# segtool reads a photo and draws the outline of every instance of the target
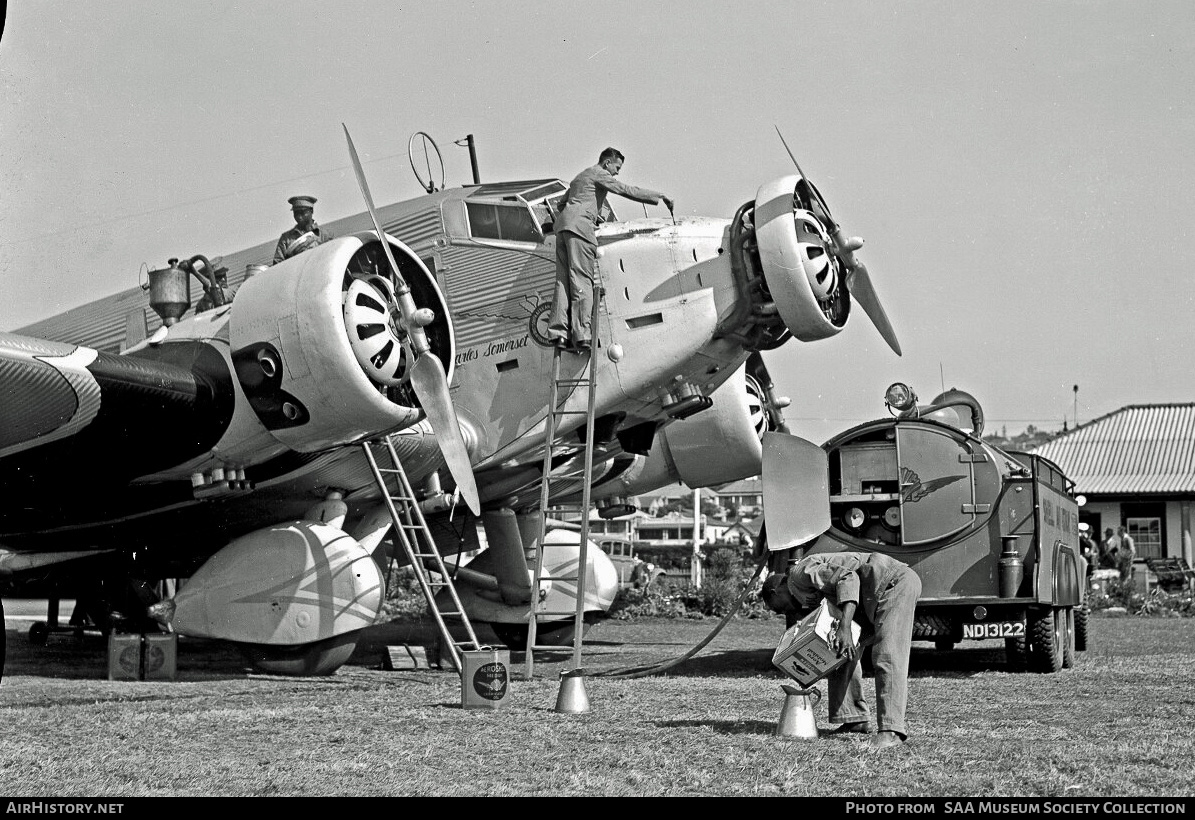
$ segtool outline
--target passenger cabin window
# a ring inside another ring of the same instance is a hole
[[[516,242],[543,243],[543,233],[529,206],[520,199],[510,202],[502,202],[466,201],[471,234],[472,238]]]

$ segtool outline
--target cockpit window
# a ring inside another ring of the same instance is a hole
[[[526,203],[520,200],[509,203],[466,201],[471,234],[474,238],[536,243],[543,242],[543,234]]]

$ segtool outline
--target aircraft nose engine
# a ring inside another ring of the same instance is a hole
[[[841,262],[826,228],[812,212],[804,208],[798,193],[799,175],[789,175],[765,184],[758,189],[752,218],[759,264],[767,293],[791,334],[802,341],[811,341],[836,335],[845,326],[850,304]]]
[[[402,384],[410,378],[407,335],[398,318],[392,284],[380,275],[353,280],[349,285],[345,298],[345,322],[354,355],[364,371],[377,383],[390,386]]]

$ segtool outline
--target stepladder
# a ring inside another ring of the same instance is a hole
[[[596,282],[593,289],[590,348],[582,350],[565,350],[557,346],[553,352],[547,408],[539,508],[542,514],[533,571],[533,594],[528,619],[523,678],[529,680],[534,677],[535,650],[560,647],[538,645],[537,638],[541,622],[573,618],[573,670],[581,669],[581,643],[583,634],[587,576],[590,497],[593,474],[594,432],[599,347],[598,316],[604,290]],[[544,552],[550,523],[552,468],[555,459],[558,435],[562,426],[574,426],[569,421],[584,416],[583,469],[580,501],[573,506],[579,517],[579,558],[572,576],[549,578],[544,574]],[[545,605],[541,594],[548,582],[569,584],[576,591],[576,604],[573,610],[551,611]],[[569,376],[562,376],[563,357],[572,357]],[[579,363],[584,365],[575,371],[572,366]]]
[[[451,574],[428,526],[418,499],[395,448],[392,436],[386,435],[361,444],[392,521],[395,545],[401,548],[409,563],[427,602],[429,613],[435,622],[441,647],[459,672],[463,669],[461,652],[481,650],[481,645],[453,582]]]

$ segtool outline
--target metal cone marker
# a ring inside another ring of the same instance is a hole
[[[585,689],[585,669],[575,669],[561,672],[561,686],[559,691],[555,708],[555,712],[579,714],[590,711],[590,704]]]

